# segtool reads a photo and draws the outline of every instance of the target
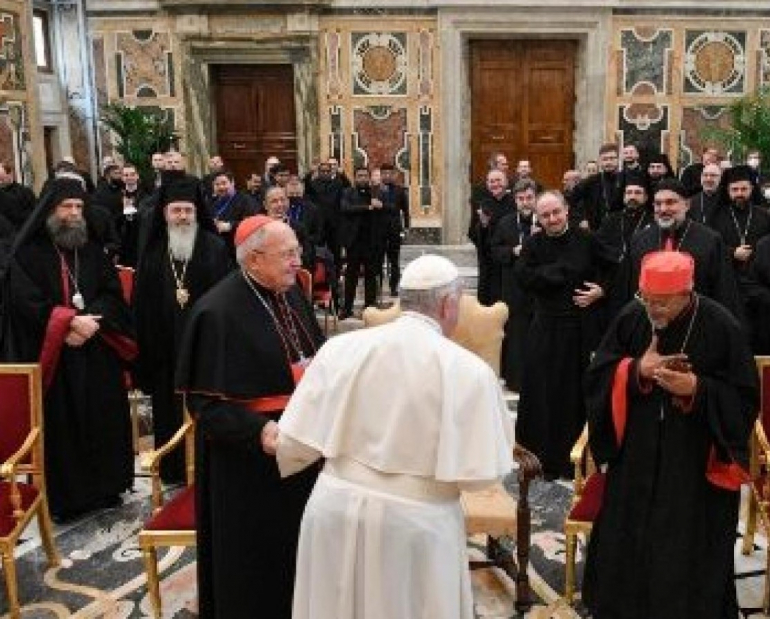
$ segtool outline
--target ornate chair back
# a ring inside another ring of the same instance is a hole
[[[7,365],[3,364],[0,368],[0,436],[0,462],[4,462],[12,455],[18,451],[33,428],[42,427],[42,387],[40,381],[40,367],[33,364]],[[37,462],[37,458],[41,458],[42,450],[33,449],[23,462],[31,467],[42,466],[42,462]]]
[[[475,297],[468,294],[463,294],[460,303],[459,317],[457,326],[451,338],[456,343],[479,356],[492,367],[499,377],[501,351],[504,334],[504,326],[508,316],[508,308],[504,303],[499,302],[490,307],[481,305]],[[366,327],[375,326],[393,321],[401,314],[399,301],[389,308],[382,310],[372,307],[367,308],[364,312],[363,319]]]
[[[132,301],[133,293],[135,271],[133,268],[119,265],[117,268],[124,298],[127,304],[131,305]]]
[[[764,432],[765,438],[770,437],[770,356],[757,356],[756,361],[757,369],[759,374],[761,399],[760,404],[759,418],[760,424]]]

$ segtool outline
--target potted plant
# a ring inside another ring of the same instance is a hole
[[[114,136],[115,148],[125,162],[135,165],[140,176],[144,180],[151,179],[153,172],[151,164],[152,153],[168,151],[178,139],[171,121],[165,117],[160,109],[132,107],[119,103],[111,103],[102,107],[100,120],[103,126],[110,130]]]
[[[727,109],[730,125],[726,128],[710,126],[702,130],[703,137],[719,144],[730,157],[733,162],[744,162],[749,151],[759,151],[763,167],[770,165],[770,86],[762,86],[752,93],[748,94],[729,105]]]

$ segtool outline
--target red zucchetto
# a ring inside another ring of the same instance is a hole
[[[676,294],[691,291],[694,283],[694,260],[689,253],[677,251],[658,251],[647,254],[643,259],[639,281],[639,289],[642,293],[653,294]]]
[[[250,237],[255,232],[264,226],[277,220],[265,215],[253,215],[242,220],[237,229],[235,234],[234,243],[236,247],[240,245]]]

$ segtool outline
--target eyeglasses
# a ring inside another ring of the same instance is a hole
[[[651,299],[644,297],[642,291],[637,291],[633,297],[648,308],[668,309],[677,303],[676,297],[668,296],[665,298]]]
[[[274,252],[270,252],[259,250],[252,250],[256,253],[271,256],[277,256],[284,261],[288,261],[294,258],[301,258],[303,254],[303,248],[299,246],[291,248],[285,250]]]

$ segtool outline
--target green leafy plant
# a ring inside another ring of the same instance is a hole
[[[178,139],[174,131],[173,121],[165,116],[161,108],[144,108],[127,106],[121,103],[111,103],[102,107],[100,119],[102,125],[111,131],[114,137],[115,148],[125,162],[134,164],[141,178],[146,180],[152,177],[151,155],[156,152],[166,152]]]
[[[756,150],[760,152],[762,160],[763,167],[770,165],[770,86],[764,86],[730,104],[727,109],[730,125],[726,128],[707,126],[702,129],[702,136],[707,140],[716,142],[729,154],[733,162],[744,162],[748,152]]]

